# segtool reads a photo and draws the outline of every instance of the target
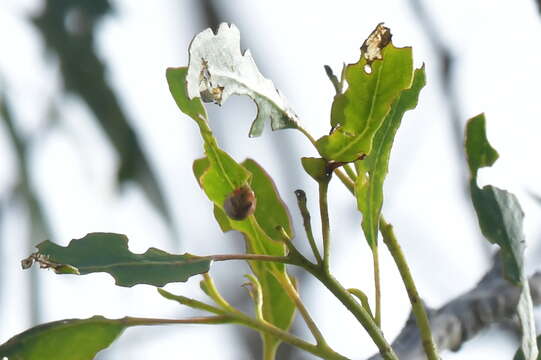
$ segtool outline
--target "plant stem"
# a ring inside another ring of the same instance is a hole
[[[257,320],[241,313],[224,313],[224,315],[205,317],[200,317],[185,319],[169,319],[149,318],[127,317],[120,319],[121,322],[129,326],[139,326],[177,324],[210,324],[233,323],[237,323],[274,336],[285,342],[300,348],[315,355],[324,359],[335,360],[349,360],[346,357],[334,351],[327,346],[313,345],[291,334],[268,323]],[[267,350],[265,355],[265,359],[275,359],[271,356],[271,350]]]
[[[217,289],[213,280],[208,273],[204,273],[203,276],[204,280],[203,281],[206,287],[208,294],[221,308],[230,312],[236,312],[237,310],[224,299]]]
[[[382,332],[375,322],[371,315],[331,274],[320,267],[313,267],[311,268],[307,268],[321,283],[325,285],[346,308],[354,315],[364,328],[377,346],[382,357],[387,360],[398,360],[398,358],[394,351],[384,337]]]
[[[196,317],[184,319],[171,319],[149,318],[129,317],[125,317],[119,320],[123,323],[130,326],[149,326],[156,325],[179,324],[223,324],[232,322],[231,318],[225,315],[218,315],[220,316],[200,317]]]
[[[381,293],[380,276],[379,259],[378,248],[377,244],[372,247],[373,264],[374,274],[375,301],[375,321],[378,326],[381,327]]]
[[[219,255],[212,255],[197,257],[200,259],[208,259],[214,261],[244,260],[250,260],[272,262],[276,262],[285,264],[298,265],[296,261],[291,258],[287,256],[277,256],[258,254],[221,254]]]
[[[329,272],[330,248],[330,226],[328,210],[328,206],[327,197],[329,181],[320,181],[319,184],[319,201],[321,220],[322,231],[323,245],[323,267],[324,271]]]
[[[342,171],[339,169],[335,169],[334,172],[342,182],[353,195],[355,194],[355,185],[353,181]]]
[[[313,345],[269,323],[260,321],[242,314],[235,316],[234,321],[238,323],[254,329],[260,331],[270,334],[289,344],[297,347],[324,359],[333,360],[347,360],[346,357],[336,352],[327,346],[323,345]]]
[[[428,317],[422,303],[409,268],[406,261],[403,253],[394,233],[392,226],[385,221],[382,216],[380,219],[380,230],[384,242],[388,248],[396,264],[401,276],[409,297],[412,306],[412,310],[414,314],[421,337],[424,350],[429,360],[438,360],[439,358],[435,344],[433,340]]]
[[[327,346],[327,343],[318,327],[310,315],[304,304],[297,291],[287,276],[279,276],[275,275],[275,276],[282,286],[288,295],[294,302],[304,320],[315,339],[318,345],[323,346]]]
[[[350,165],[351,164],[344,164],[343,167],[346,173],[352,181],[355,181],[357,177],[357,175]]]
[[[276,354],[278,347],[279,342],[272,342],[270,346],[268,341],[263,341],[263,360],[275,360],[276,358]]]
[[[295,193],[297,200],[298,205],[301,215],[303,219],[303,223],[305,230],[310,246],[318,264],[322,263],[321,255],[315,241],[312,230],[311,223],[311,216],[308,210],[307,205],[306,193],[302,190],[296,190]]]
[[[317,150],[317,142],[313,136],[305,129],[300,125],[298,124],[296,124],[296,129],[300,131],[311,143]]]

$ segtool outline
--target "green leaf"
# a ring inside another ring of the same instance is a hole
[[[63,247],[49,241],[45,241],[37,245],[38,251],[22,262],[35,260],[43,268],[52,268],[58,273],[67,273],[65,269],[76,269],[68,273],[78,273],[82,275],[98,272],[106,272],[115,278],[116,285],[130,287],[139,284],[145,284],[160,286],[174,282],[183,282],[192,276],[203,273],[208,272],[210,265],[210,260],[197,257],[189,254],[173,255],[155,248],[150,248],[143,254],[134,254],[128,250],[128,240],[125,235],[110,233],[91,233],[82,238],[72,240],[67,247]]]
[[[377,245],[377,239],[379,226],[379,222],[383,201],[383,186],[385,178],[388,172],[388,166],[392,147],[395,135],[401,123],[402,118],[406,111],[416,108],[419,95],[426,82],[424,67],[415,70],[413,82],[411,87],[403,91],[392,105],[391,110],[384,119],[383,123],[374,136],[372,150],[364,160],[360,160],[356,162],[358,176],[355,185],[355,193],[357,200],[357,205],[359,210],[363,214],[362,227],[366,238],[371,248]]]
[[[522,225],[524,214],[516,196],[506,191],[490,185],[479,188],[477,182],[477,176],[479,168],[492,166],[498,157],[496,150],[492,148],[486,137],[485,122],[485,115],[481,114],[469,120],[466,129],[465,147],[471,175],[470,184],[470,192],[481,230],[486,239],[500,246],[504,273],[507,279],[522,288],[517,310],[521,323],[523,336],[522,343],[522,350],[527,360],[534,360],[538,354],[535,337],[535,325],[533,315],[533,307],[527,278],[523,267],[525,242]]]
[[[476,186],[478,184],[471,182],[471,195],[474,207],[476,211],[481,230],[486,239],[493,243],[498,244],[502,250],[501,254],[504,268],[504,273],[508,279],[518,285],[520,284],[523,272],[523,255],[525,247],[525,241],[523,233],[522,224],[524,215],[517,198],[512,194],[489,184],[481,189]]]
[[[317,148],[324,159],[342,162],[350,162],[356,160],[361,156],[370,154],[372,146],[372,139],[390,110],[392,104],[403,90],[411,87],[413,76],[413,61],[411,48],[395,48],[391,42],[381,50],[381,59],[374,60],[371,65],[371,73],[366,73],[365,68],[368,64],[369,60],[364,56],[355,64],[348,65],[345,71],[345,78],[348,83],[348,88],[344,93],[335,96],[331,112],[331,123],[333,131],[330,135],[324,136],[317,141]]]
[[[261,135],[266,119],[270,120],[272,129],[297,128],[297,116],[287,104],[286,100],[275,87],[272,81],[264,77],[259,71],[249,51],[241,52],[240,41],[240,32],[236,26],[221,23],[216,34],[211,29],[207,29],[200,33],[193,39],[189,49],[190,57],[188,71],[186,76],[187,92],[190,99],[201,98],[207,102],[212,102],[222,105],[231,94],[246,95],[252,98],[257,106],[257,115],[250,129],[250,137]]]
[[[286,255],[284,243],[274,240],[279,236],[275,228],[279,225],[283,227],[289,235],[293,235],[289,214],[270,177],[255,161],[249,159],[239,165],[248,172],[251,182],[251,187],[255,194],[257,201],[255,213],[244,220],[238,221],[229,218],[225,213],[221,203],[214,201],[214,214],[223,231],[235,230],[241,232],[246,240],[247,252],[250,253],[282,256]],[[261,286],[263,299],[262,310],[265,320],[284,330],[290,327],[294,316],[295,306],[276,278],[282,276],[287,276],[284,264],[253,261],[249,263],[253,272],[257,277]],[[218,179],[206,176],[213,168],[212,162],[204,158],[195,161],[193,166],[194,174],[207,194],[211,192],[205,188],[215,187]],[[276,338],[264,335],[265,346],[276,346],[280,341]]]
[[[331,178],[331,173],[327,167],[328,163],[325,159],[319,158],[308,157],[304,157],[300,160],[305,171],[315,180],[319,183],[324,182],[329,182]]]
[[[467,124],[466,130],[465,147],[471,175],[470,190],[473,204],[477,214],[481,230],[484,236],[491,242],[499,245],[502,249],[501,254],[504,267],[504,272],[508,279],[516,284],[520,284],[523,273],[523,256],[525,245],[522,224],[524,215],[518,200],[513,194],[490,185],[484,187],[480,189],[477,184],[477,175],[480,168],[492,166],[498,158],[498,154],[488,141],[486,134],[484,113],[470,119]]]
[[[197,122],[201,121],[201,119],[207,119],[207,113],[200,99],[199,98],[189,99],[186,90],[186,76],[188,69],[187,67],[181,67],[177,68],[168,68],[166,71],[166,76],[170,91],[179,109]]]
[[[198,176],[198,180],[201,184],[205,182],[212,184],[212,186],[202,186],[209,198],[219,206],[222,206],[225,199],[232,191],[240,187],[248,182],[250,174],[224,151],[220,149],[210,129],[206,120],[206,114],[199,98],[191,100],[187,97],[186,89],[183,85],[186,81],[187,68],[170,68],[167,72],[167,78],[172,96],[181,110],[193,118],[199,126],[202,137],[204,141],[204,147],[209,163],[206,167],[206,171]]]
[[[493,165],[499,156],[497,152],[490,144],[486,136],[486,123],[484,114],[480,114],[468,121],[466,131],[465,144],[467,159],[471,175],[476,180],[478,169],[485,167],[489,167]]]
[[[88,319],[73,319],[51,322],[37,326],[15,336],[0,346],[0,359],[6,357],[10,360],[92,360],[99,351],[108,347],[123,331],[128,326],[121,320],[110,320],[100,316],[95,316]]]
[[[282,226],[291,239],[294,235],[291,223],[291,218],[286,205],[279,195],[275,185],[272,179],[260,165],[255,161],[251,159],[246,159],[241,165],[252,174],[252,178],[251,187],[256,194],[258,203],[263,206],[257,206],[254,214],[257,221],[264,231],[270,238],[275,239],[280,238],[280,234],[276,227]]]

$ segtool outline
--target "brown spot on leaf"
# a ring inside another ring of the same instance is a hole
[[[381,50],[391,42],[392,35],[389,28],[384,26],[383,23],[380,23],[365,41],[361,47],[361,53],[366,60],[369,66],[373,61],[382,59]]]

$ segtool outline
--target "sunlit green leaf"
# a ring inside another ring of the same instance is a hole
[[[279,225],[283,227],[290,236],[292,236],[292,230],[288,211],[276,190],[271,178],[255,161],[249,159],[239,165],[249,173],[250,185],[257,199],[257,204],[255,213],[244,220],[240,221],[233,220],[225,214],[222,204],[214,202],[214,214],[223,231],[235,230],[241,232],[246,240],[247,252],[251,253],[281,256],[285,255],[285,245],[277,240],[278,233],[275,228]],[[276,276],[287,276],[284,264],[260,262],[250,262],[251,269],[257,277],[261,286],[263,299],[262,310],[264,318],[271,323],[283,329],[288,329],[293,319],[295,309],[294,304],[277,280]],[[203,188],[215,186],[217,180],[205,176],[212,168],[211,162],[206,158],[195,160],[193,167],[194,173]],[[279,343],[278,339],[265,335],[263,339],[266,343],[265,346],[274,346]]]
[[[72,319],[52,322],[37,326],[15,336],[0,346],[0,359],[6,357],[10,360],[92,360],[99,351],[108,347],[123,331],[128,325],[124,324],[122,320],[111,320],[98,316],[87,319]]]
[[[377,246],[377,239],[379,219],[383,202],[383,186],[385,178],[388,172],[388,166],[392,147],[395,135],[401,123],[402,118],[405,112],[416,107],[420,91],[426,84],[424,67],[419,69],[415,70],[412,86],[402,92],[393,104],[390,111],[385,118],[381,126],[375,134],[372,149],[370,153],[365,159],[357,161],[356,165],[358,176],[355,185],[355,192],[358,208],[363,215],[362,227],[366,238],[371,247]]]
[[[188,69],[187,67],[180,67],[178,68],[168,68],[166,71],[166,76],[171,93],[176,103],[180,110],[193,119],[198,122],[202,119],[207,119],[207,114],[205,109],[199,98],[189,99],[186,90],[186,76]]]
[[[52,268],[58,273],[78,273],[82,275],[99,272],[106,272],[115,278],[115,282],[119,286],[131,287],[137,284],[145,284],[160,286],[174,282],[183,282],[192,276],[207,272],[210,265],[210,260],[201,259],[190,254],[174,255],[155,248],[150,248],[143,254],[135,254],[129,251],[127,237],[121,234],[107,233],[91,233],[82,238],[72,240],[67,247],[60,246],[50,241],[46,241],[37,245],[38,252],[32,255],[29,259],[38,262],[41,267]],[[64,269],[71,269],[69,272]]]
[[[477,182],[477,176],[479,168],[490,166],[494,164],[498,157],[496,150],[492,148],[486,137],[485,122],[484,114],[480,114],[467,122],[465,146],[471,175],[470,184],[470,190],[473,204],[476,211],[481,230],[486,239],[500,246],[504,275],[512,282],[517,285],[522,286],[522,290],[518,306],[518,314],[521,321],[523,335],[522,344],[522,350],[527,360],[534,360],[537,355],[535,324],[533,316],[533,307],[527,279],[523,268],[525,241],[522,227],[524,214],[516,196],[506,191],[490,185],[479,188]]]
[[[372,61],[370,74],[365,69],[368,65],[368,60],[363,55],[357,64],[349,64],[345,71],[345,78],[348,84],[347,90],[342,94],[336,95],[332,107],[331,116],[332,134],[324,136],[317,141],[317,147],[320,153],[325,159],[344,162],[350,162],[370,153],[374,135],[381,125],[385,117],[389,112],[392,104],[403,90],[411,87],[413,76],[413,62],[411,48],[395,48],[391,42],[381,50],[382,59]]]
[[[327,182],[331,179],[331,174],[327,166],[328,162],[324,159],[320,158],[304,157],[300,159],[304,169],[312,178],[318,182]]]
[[[248,159],[241,163],[243,167],[249,171],[252,175],[251,187],[257,195],[257,201],[262,206],[257,206],[254,214],[257,221],[267,235],[273,239],[277,239],[281,236],[275,227],[282,226],[291,239],[294,237],[290,215],[286,205],[280,197],[272,179],[258,163],[251,159]]]

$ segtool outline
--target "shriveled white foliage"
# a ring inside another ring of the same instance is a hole
[[[207,29],[197,35],[193,40],[189,49],[189,65],[186,79],[188,96],[192,99],[199,96],[204,102],[213,102],[220,105],[225,102],[230,95],[248,95],[255,101],[258,111],[250,130],[250,136],[258,136],[262,133],[265,119],[270,118],[272,130],[295,127],[297,118],[271,80],[264,77],[259,71],[248,49],[242,54],[240,46],[240,32],[236,26],[222,23],[215,35],[211,29]]]

